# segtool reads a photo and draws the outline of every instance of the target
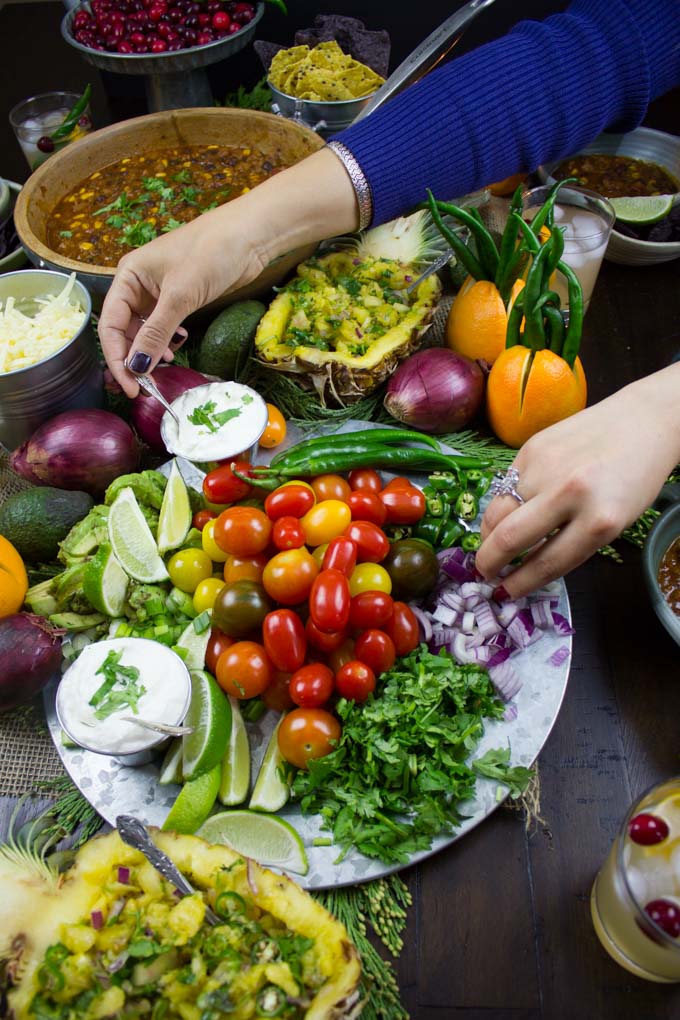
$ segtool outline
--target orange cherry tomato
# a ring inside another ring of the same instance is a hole
[[[283,551],[276,554],[266,564],[262,578],[262,583],[268,595],[276,601],[286,605],[296,605],[304,601],[308,596],[319,570],[318,565],[305,546],[301,548]]]
[[[252,641],[237,641],[221,653],[216,665],[216,679],[221,688],[229,695],[239,699],[249,699],[262,693],[269,685],[273,676],[273,666],[263,645]]]
[[[351,488],[348,482],[338,474],[324,474],[312,479],[311,485],[319,502],[326,500],[336,500],[347,503],[351,492]]]
[[[225,582],[232,583],[242,580],[261,582],[264,569],[268,559],[263,552],[255,556],[245,557],[232,555],[228,556],[224,564],[223,574]]]
[[[309,761],[327,755],[336,747],[341,735],[341,724],[330,712],[320,708],[296,708],[283,718],[278,731],[278,745],[284,760],[301,769],[307,769]]]
[[[350,638],[346,638],[336,649],[331,651],[328,656],[328,665],[336,675],[346,663],[356,659],[355,650],[355,644],[354,640]]]
[[[268,417],[268,421],[264,431],[259,440],[259,445],[265,448],[272,448],[278,446],[285,439],[287,428],[285,419],[281,411],[272,404],[267,403]]]
[[[254,556],[264,551],[268,545],[271,537],[272,523],[266,514],[253,507],[234,506],[222,512],[217,519],[214,528],[214,539],[219,548],[232,555],[248,557]]]

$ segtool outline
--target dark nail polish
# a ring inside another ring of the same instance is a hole
[[[141,351],[137,351],[128,362],[128,366],[131,371],[138,374],[143,374],[147,372],[151,364],[151,356]]]
[[[493,591],[492,596],[493,600],[499,603],[509,600],[511,597],[503,585],[500,585]]]
[[[172,336],[170,340],[170,345],[179,346],[185,342],[187,338],[187,333],[185,332],[176,331]]]

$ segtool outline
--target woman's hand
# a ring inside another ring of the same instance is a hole
[[[475,559],[478,570],[488,579],[497,579],[502,568],[527,551],[519,568],[502,579],[502,586],[511,597],[519,597],[570,571],[615,537],[654,501],[667,477],[680,460],[680,365],[673,366],[632,384],[598,404],[536,434],[520,449],[514,462],[519,474],[517,490],[526,502],[520,504],[509,494],[492,499],[483,518],[481,532],[483,541]]]

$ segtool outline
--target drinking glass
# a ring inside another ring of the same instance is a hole
[[[554,209],[554,217],[556,226],[564,229],[565,246],[562,261],[571,267],[578,278],[583,290],[584,310],[587,310],[615,219],[615,212],[609,201],[595,192],[575,187],[564,187],[559,190]],[[523,215],[530,221],[546,200],[551,190],[547,185],[528,190],[523,197]],[[563,275],[557,271],[554,289],[559,294],[563,310],[568,310],[567,284]]]
[[[594,882],[591,895],[591,913],[595,930],[603,946],[615,961],[637,976],[657,982],[680,982],[680,777],[675,777],[650,789],[632,806],[622,824],[608,857]]]
[[[49,136],[64,120],[79,99],[79,94],[65,91],[57,91],[34,96],[17,104],[9,113],[9,119],[19,143],[31,169],[34,170],[52,154],[89,131],[92,127],[89,104],[84,110],[74,130],[68,135],[53,142],[53,147],[47,151],[42,151],[38,144],[40,139]]]

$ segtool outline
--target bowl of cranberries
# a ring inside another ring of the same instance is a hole
[[[88,0],[69,11],[62,21],[62,34],[89,62],[102,69],[121,73],[144,74],[170,73],[202,67],[226,58],[244,47],[250,40],[263,13],[265,4],[239,0],[117,0]]]

